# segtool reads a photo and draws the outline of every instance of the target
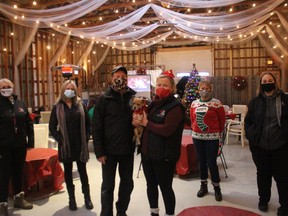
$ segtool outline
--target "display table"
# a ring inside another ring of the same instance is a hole
[[[178,214],[177,216],[221,216],[260,216],[259,214],[249,211],[232,207],[224,206],[196,206],[198,207],[194,207],[185,209]]]
[[[52,190],[57,191],[61,190],[63,187],[62,185],[64,181],[64,173],[58,159],[58,151],[53,149],[45,148],[35,148],[31,149],[28,149],[23,171],[24,178],[24,182],[23,187],[24,191],[29,194],[36,186],[38,191],[38,192],[45,191],[45,187],[49,187],[53,189]],[[51,190],[49,190],[49,193],[51,193]]]
[[[196,159],[196,154],[193,143],[192,138],[190,135],[183,135],[182,137],[181,150],[181,154],[179,159],[176,165],[176,174],[180,175],[184,175],[191,174],[191,173],[198,174],[199,171],[197,157]]]

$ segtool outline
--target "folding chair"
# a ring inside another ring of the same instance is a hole
[[[225,128],[221,135],[222,135],[222,136],[219,141],[218,157],[220,158],[223,168],[225,175],[226,178],[228,178],[228,176],[226,170],[227,168],[228,170],[228,168],[225,157],[223,152],[223,148],[225,141],[227,133],[227,129],[225,125]]]

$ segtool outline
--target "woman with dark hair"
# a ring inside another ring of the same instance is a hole
[[[257,180],[259,200],[258,207],[260,211],[266,212],[268,209],[268,204],[270,200],[271,194],[272,177],[274,177],[278,190],[280,207],[278,209],[277,216],[288,216],[288,135],[288,97],[277,85],[275,77],[270,73],[264,73],[260,79],[260,87],[258,96],[250,101],[247,114],[245,118],[245,129],[247,140],[248,138],[252,157],[257,169]]]
[[[93,209],[93,205],[91,201],[88,177],[86,169],[86,164],[89,158],[88,146],[88,142],[90,135],[90,120],[87,112],[81,100],[77,95],[78,95],[77,87],[74,81],[66,80],[62,86],[60,94],[51,112],[49,127],[51,133],[58,143],[59,159],[64,164],[64,173],[65,181],[69,197],[69,209],[72,211],[78,210],[75,199],[75,189],[72,176],[73,161],[76,161],[77,166],[82,186],[82,190],[84,197],[85,205],[87,209]]]
[[[142,139],[141,154],[143,169],[147,184],[147,194],[150,207],[151,216],[159,216],[158,199],[158,187],[159,185],[163,198],[166,212],[165,216],[171,216],[175,215],[175,210],[176,198],[172,186],[176,163],[180,156],[181,141],[184,124],[184,117],[185,115],[184,108],[177,98],[174,97],[175,91],[175,84],[173,78],[174,77],[171,71],[168,71],[163,73],[157,78],[155,91],[156,95],[151,103],[148,107],[148,115],[144,115],[144,119],[138,119],[136,115],[133,118],[133,124],[137,126],[141,125],[145,127]]]

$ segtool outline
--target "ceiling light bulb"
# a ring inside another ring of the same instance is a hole
[[[37,2],[35,1],[33,1],[33,5],[36,6],[37,4]]]

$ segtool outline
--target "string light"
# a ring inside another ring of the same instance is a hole
[[[33,1],[33,5],[36,6],[37,4],[37,2],[35,1]]]
[[[12,6],[16,9],[17,9],[17,5]]]

